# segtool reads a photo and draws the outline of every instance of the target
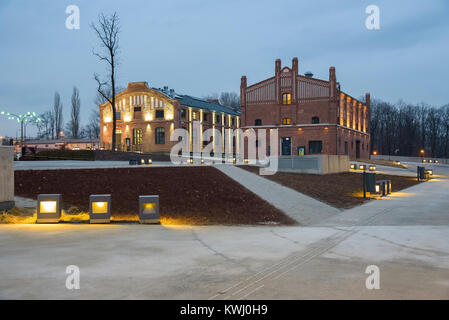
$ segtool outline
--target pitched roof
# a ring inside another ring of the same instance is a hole
[[[216,112],[224,113],[236,116],[240,116],[240,113],[228,107],[222,105],[218,103],[205,100],[187,95],[179,95],[175,98],[179,100],[180,100],[181,105],[186,106],[207,110],[211,112],[215,111]]]

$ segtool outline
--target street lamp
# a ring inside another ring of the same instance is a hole
[[[30,123],[39,123],[41,120],[36,114],[35,112],[28,112],[24,114],[20,114],[20,115],[15,114],[1,110],[0,111],[0,115],[4,115],[8,117],[9,120],[16,120],[21,126],[21,147],[23,147],[24,133],[24,128],[25,130],[27,124]]]

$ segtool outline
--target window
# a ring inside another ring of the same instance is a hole
[[[180,112],[180,117],[182,118],[186,118],[186,110],[185,109],[181,109]]]
[[[136,145],[141,145],[142,143],[142,129],[133,129],[133,144]]]
[[[119,111],[120,112],[116,112],[116,120],[121,120],[121,112]]]
[[[156,128],[156,144],[165,144],[165,133],[164,128]]]
[[[218,114],[216,117],[216,123],[218,123],[219,125],[220,121],[220,117]]]
[[[134,107],[134,112],[141,112],[141,107]]]
[[[207,121],[207,117],[208,119],[207,114],[207,113],[203,113],[203,121]]]
[[[256,119],[255,122],[255,126],[261,126],[262,124],[262,120],[260,119]]]
[[[282,96],[283,100],[283,104],[286,105],[290,105],[291,103],[291,94],[289,93],[284,93]]]
[[[156,110],[156,115],[155,113],[156,118],[164,118],[164,110]]]
[[[235,122],[235,119],[233,118],[231,118],[231,126],[234,126]]]
[[[319,117],[315,117],[317,116],[313,117],[312,118],[312,124],[319,124],[320,122]]]
[[[309,141],[309,153],[312,154],[318,154],[322,152],[322,141]]]
[[[285,125],[291,125],[291,118],[283,118],[282,120],[282,124]]]
[[[192,112],[192,118],[193,120],[197,120],[198,118],[198,113],[196,112]]]

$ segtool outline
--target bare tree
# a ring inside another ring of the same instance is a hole
[[[103,53],[98,53],[94,52],[94,55],[98,57],[100,61],[105,61],[108,66],[109,72],[107,81],[101,81],[98,75],[94,73],[94,77],[98,85],[97,92],[111,105],[112,111],[112,120],[113,125],[112,132],[112,150],[115,150],[116,146],[116,108],[115,99],[116,89],[115,85],[116,81],[116,57],[119,47],[118,43],[119,41],[119,34],[120,30],[119,19],[116,12],[110,16],[100,15],[98,21],[98,25],[92,24],[91,25],[100,42]],[[112,90],[109,96],[106,91],[108,87]]]
[[[233,92],[223,92],[220,94],[219,103],[223,105],[231,108],[236,111],[239,111],[240,109],[240,97],[237,93]]]
[[[73,89],[73,91],[71,99],[71,119],[67,124],[67,130],[71,137],[74,138],[79,138],[80,134],[80,111],[81,105],[78,88],[75,86]]]
[[[60,133],[62,129],[63,125],[63,116],[62,112],[63,108],[63,105],[61,101],[61,98],[58,92],[55,92],[53,110],[53,120],[54,130],[52,136],[52,137],[56,137],[57,139],[60,137]]]

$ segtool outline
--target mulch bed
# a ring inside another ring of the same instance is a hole
[[[338,208],[347,209],[361,204],[368,200],[363,198],[362,188],[363,178],[362,174],[358,173],[345,173],[321,175],[293,173],[277,172],[276,174],[264,176],[263,177],[295,190],[299,192]],[[417,184],[416,178],[392,175],[376,174],[377,180],[391,180],[393,193]],[[259,168],[254,166],[238,166],[241,168],[257,174],[259,173]]]
[[[141,168],[62,170],[15,171],[15,195],[36,199],[38,194],[59,193],[63,195],[63,201],[65,211],[74,205],[83,211],[88,211],[90,194],[112,194],[111,204],[112,219],[123,220],[136,220],[138,213],[138,195],[160,195],[160,214],[162,223],[183,224],[254,224],[275,222],[281,224],[294,224],[295,221],[221,172],[211,167],[149,167]]]

